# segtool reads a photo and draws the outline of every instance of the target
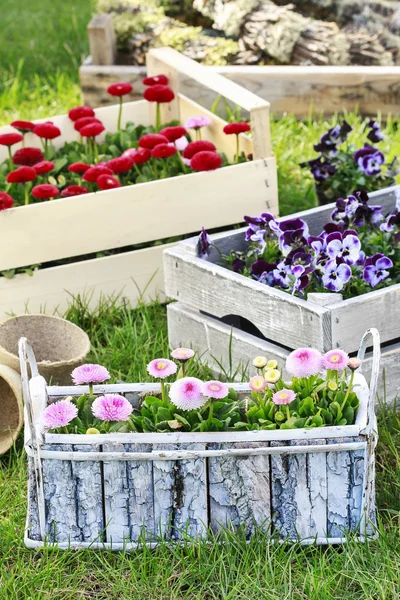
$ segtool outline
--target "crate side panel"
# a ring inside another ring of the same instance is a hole
[[[178,469],[175,461],[160,461],[154,460],[153,465],[154,510],[155,532],[156,536],[168,540],[172,539],[175,492],[175,480]],[[153,451],[164,450],[176,450],[179,445],[171,444],[153,444]]]
[[[104,481],[106,536],[108,542],[115,543],[129,541],[136,542],[144,530],[147,539],[151,541],[154,535],[154,504],[153,481],[153,465],[151,461],[120,460],[122,461],[104,461],[103,471]],[[103,444],[103,452],[151,452],[151,444]]]
[[[226,526],[236,529],[243,529],[247,538],[253,534],[256,528],[260,527],[265,531],[269,531],[270,527],[271,504],[270,497],[270,469],[268,455],[257,455],[259,456],[235,457],[221,457],[209,458],[208,466],[209,484],[210,523],[212,530],[217,531]],[[217,443],[209,444],[209,449],[256,448],[268,446],[268,442],[239,442],[237,443]]]
[[[308,345],[322,350],[331,348],[330,325],[329,311],[316,305],[311,304],[232,272],[220,266],[211,264],[178,249],[174,249],[164,253],[165,291],[168,297],[172,298],[191,308],[196,309],[220,318],[232,315],[246,319],[263,334],[265,338],[292,349]]]

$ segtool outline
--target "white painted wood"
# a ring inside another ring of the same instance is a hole
[[[104,500],[106,539],[113,544],[128,541],[138,541],[141,533],[145,530],[150,540],[155,531],[154,510],[153,465],[151,461],[130,460],[129,462],[119,461],[104,461],[103,466]],[[151,444],[124,444],[106,443],[102,445],[103,452],[127,452],[131,453],[151,451]]]
[[[215,72],[251,91],[270,103],[270,109],[276,114],[289,113],[301,118],[308,117],[311,108],[324,112],[325,116],[336,114],[344,109],[351,111],[357,109],[363,114],[374,116],[380,111],[383,116],[398,114],[400,93],[399,91],[400,67],[348,66],[229,66],[204,67],[208,70]],[[81,87],[85,101],[95,107],[111,102],[105,91],[109,84],[120,80],[134,82],[138,89],[146,71],[145,67],[114,65],[109,67],[94,65],[90,55],[79,69]],[[180,88],[183,93],[199,98],[209,108],[216,97],[190,77],[180,76]]]
[[[330,452],[326,455],[328,494],[327,508],[328,512],[328,519],[327,536],[336,537],[344,536],[350,525],[349,520],[349,500],[351,492],[350,478],[351,466],[350,452]],[[332,440],[328,441],[328,445],[335,445],[337,441],[345,443],[348,438],[341,438],[334,441]],[[348,473],[348,477],[343,477],[343,473]]]
[[[270,475],[269,460],[267,455],[263,455],[245,458],[228,457],[210,458],[208,462],[208,473],[210,504],[210,524],[213,531],[219,531],[225,527],[243,530],[247,539],[251,537],[257,527],[269,532],[271,515],[270,484]],[[210,444],[210,448],[218,451],[222,450],[235,452],[245,446],[254,449],[267,450],[268,443],[237,443],[216,443]]]
[[[96,309],[102,296],[115,296],[119,295],[133,306],[140,300],[149,301],[156,299],[165,300],[162,254],[164,249],[174,244],[151,247],[106,257],[71,263],[36,271],[33,276],[22,274],[12,279],[0,278],[0,319],[7,319],[11,313],[22,314],[27,311],[31,313],[64,314],[74,297],[79,295],[87,301],[89,308]]]
[[[275,170],[275,158],[233,165],[212,172],[196,173],[79,196],[9,209],[0,213],[0,270],[82,255],[107,249],[132,245],[189,233],[198,229],[204,222],[210,229],[242,221],[245,206],[252,212],[258,213],[266,208],[268,202],[271,212],[278,212]],[[87,235],[87,218],[90,218],[92,230],[101,231],[101,236]],[[266,177],[270,183],[269,187],[264,186]],[[229,212],[221,208],[229,205]],[[249,180],[252,190],[249,196]],[[215,202],[216,192],[219,198]],[[151,223],[151,227],[142,225]],[[111,204],[114,210],[109,210]]]
[[[320,306],[328,306],[335,303],[342,302],[343,298],[342,294],[336,293],[309,293],[307,297],[307,301],[317,304]]]
[[[116,57],[116,41],[113,23],[113,18],[111,14],[101,14],[93,16],[87,27],[89,40],[90,51],[94,64],[101,65],[113,65]]]
[[[155,525],[155,531],[156,535],[163,539],[169,540],[173,537],[174,500],[176,481],[175,477],[177,474],[178,467],[174,460],[166,460],[156,461],[153,462],[154,513]],[[160,443],[153,446],[153,452],[160,451],[167,449],[178,449],[176,444],[171,446]],[[180,477],[179,484],[181,488],[183,484]]]

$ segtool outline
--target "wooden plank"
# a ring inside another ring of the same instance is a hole
[[[270,109],[276,114],[289,113],[301,118],[308,117],[311,108],[317,111],[323,111],[326,116],[335,114],[345,109],[352,112],[356,107],[363,114],[374,116],[379,112],[385,117],[389,114],[395,115],[399,113],[400,87],[400,67],[329,66],[325,67],[315,66],[229,66],[204,67],[209,71],[217,73],[247,89],[270,103]],[[82,85],[85,101],[98,99],[98,105],[111,102],[105,93],[104,67],[92,66],[88,85]],[[206,106],[210,108],[215,98],[215,94],[189,77],[180,75],[180,88],[182,93],[197,98]],[[113,82],[132,76],[135,70],[141,69],[141,77],[145,76],[145,67],[115,65],[109,68]],[[81,82],[85,81],[87,70],[90,66],[90,60],[86,59],[80,70]],[[120,76],[122,69],[126,69],[124,78]]]
[[[155,535],[163,539],[171,540],[173,532],[174,502],[175,476],[178,471],[176,461],[170,461],[153,461],[153,478],[154,500]],[[153,450],[170,450],[177,449],[178,445],[164,444],[154,444]],[[181,478],[179,476],[179,490],[182,485]]]
[[[220,318],[230,316],[240,317],[249,321],[266,338],[285,347],[295,348],[305,346],[312,346],[326,351],[332,348],[330,333],[330,315],[327,309],[294,297],[282,291],[268,287],[261,283],[233,272],[221,266],[212,264],[199,258],[188,255],[178,247],[164,253],[165,290],[167,297],[179,300],[183,304]]]
[[[113,18],[111,14],[99,14],[93,16],[87,27],[89,40],[90,52],[93,62],[93,64],[102,65],[113,65],[115,61],[117,51],[116,46],[116,39],[113,24]]]
[[[46,534],[51,541],[61,542],[72,541],[101,541],[101,537],[104,527],[102,511],[102,487],[100,462],[91,461],[79,462],[73,461],[43,460],[43,473],[46,520]],[[56,450],[94,452],[99,450],[99,446],[73,445],[63,446],[45,444],[43,450]]]
[[[328,498],[327,504],[328,514],[327,535],[331,537],[344,537],[350,526],[350,506],[351,484],[350,478],[351,466],[350,452],[334,452],[326,454],[327,470]],[[328,440],[328,445],[348,441],[348,438],[339,438],[336,440]],[[347,472],[348,476],[344,476]]]
[[[198,230],[204,223],[208,228],[219,227],[239,222],[243,219],[244,203],[251,213],[259,213],[267,208],[274,213],[278,212],[275,158],[270,158],[263,161],[256,161],[227,167],[211,172],[193,174],[120,188],[23,207],[12,208],[0,214],[0,270],[91,253],[107,249],[127,246],[189,233]],[[91,227],[102,233],[95,236],[87,234],[87,220],[90,214]],[[265,187],[265,179],[269,179],[270,187]],[[151,227],[145,227],[142,223],[151,223]],[[223,209],[229,205],[229,211]],[[109,210],[111,204],[114,210]]]
[[[259,456],[210,458],[208,464],[209,495],[210,503],[210,524],[213,531],[219,531],[225,527],[243,530],[248,540],[257,527],[269,532],[271,523],[270,472],[268,455]],[[239,442],[235,443],[214,443],[209,445],[209,449],[230,448],[249,448],[266,447],[267,442]]]
[[[83,97],[83,102],[93,108],[115,104],[115,99],[107,93],[107,88],[113,83],[120,81],[124,81],[130,83],[133,87],[133,91],[128,98],[141,101],[145,87],[142,83],[142,79],[146,76],[146,70],[144,67],[128,66],[123,65],[119,66],[103,66],[93,65],[90,56],[79,69],[79,79]]]
[[[105,518],[106,530],[106,538],[108,542],[115,543],[130,541],[138,541],[142,533],[148,541],[152,541],[155,531],[154,510],[153,463],[149,461],[133,461],[117,461],[111,462],[105,461],[103,468]],[[125,444],[105,443],[102,451],[139,452],[151,452],[151,444]]]
[[[119,294],[134,306],[141,300],[148,302],[158,297],[162,302],[165,298],[164,293],[162,255],[165,245],[86,261],[78,262],[36,271],[32,277],[22,273],[10,280],[5,278],[0,278],[0,319],[6,319],[11,313],[22,314],[28,311],[32,313],[44,312],[48,314],[64,313],[72,301],[72,297],[79,295],[85,298],[91,308],[96,308],[102,296],[115,296]]]

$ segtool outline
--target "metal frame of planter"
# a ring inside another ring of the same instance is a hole
[[[371,336],[374,350],[371,384],[369,388],[360,370],[355,377],[355,390],[361,402],[353,425],[288,430],[209,433],[142,433],[85,435],[49,434],[44,430],[43,415],[47,403],[71,394],[78,395],[88,391],[87,386],[52,387],[39,375],[33,351],[25,337],[20,340],[19,349],[25,406],[25,447],[29,460],[28,509],[25,537],[26,547],[33,548],[55,545],[59,548],[133,549],[144,545],[155,546],[163,539],[180,543],[183,539],[205,537],[209,526],[216,532],[224,526],[241,529],[249,539],[256,529],[263,529],[273,542],[287,539],[305,544],[337,544],[345,542],[350,531],[361,541],[375,535],[374,449],[378,438],[374,406],[380,359],[380,340],[378,331],[372,328],[363,335],[358,354],[362,360]],[[160,393],[160,384],[95,385],[94,393],[116,392],[125,394],[136,406],[144,392]],[[247,384],[233,384],[238,393],[249,391]]]

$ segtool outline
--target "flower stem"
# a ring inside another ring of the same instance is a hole
[[[213,416],[213,411],[214,405],[212,401],[210,399],[210,406],[209,413],[207,421],[211,427],[211,420]]]
[[[160,103],[157,103],[156,110],[156,132],[158,133],[160,129],[161,125],[161,118]]]
[[[98,161],[98,151],[96,139],[93,137],[92,139],[94,155],[94,162],[97,163]]]
[[[346,394],[343,401],[341,405],[341,410],[342,412],[345,405],[349,395],[352,390],[353,384],[355,370],[352,370],[348,387]]]
[[[89,383],[89,397],[92,398],[94,397],[93,388],[93,383]]]
[[[166,389],[165,384],[163,380],[160,380],[161,386],[161,390],[162,400],[165,401],[166,401]]]
[[[155,158],[153,161],[153,167],[154,177],[156,181],[158,178],[158,172],[156,160]]]
[[[48,141],[49,140],[45,139],[44,146],[44,152],[46,160],[48,159]]]
[[[23,184],[24,189],[25,205],[25,206],[29,205],[29,196],[27,186],[26,184]]]
[[[6,147],[8,148],[9,162],[10,170],[13,170],[13,166],[12,155],[11,148],[10,146]]]
[[[23,134],[22,146],[24,149],[25,145],[25,134]]]
[[[68,430],[67,426],[64,426],[62,429],[63,433],[67,434],[69,433]]]
[[[239,161],[239,134],[236,134],[236,161],[234,162],[238,163]]]
[[[119,109],[117,126],[117,130],[120,131],[121,127],[122,108],[123,101],[122,96],[120,96],[119,101]]]
[[[134,166],[135,170],[140,177],[141,173],[141,172],[138,167],[136,163],[134,163]]]
[[[183,172],[186,174],[187,172],[185,162],[184,164],[182,156],[180,152],[177,152],[178,157],[182,167]]]
[[[164,158],[163,165],[163,178],[167,178],[166,162],[166,161]]]
[[[287,417],[288,421],[290,418],[290,412],[289,405],[286,405],[286,409]]]

